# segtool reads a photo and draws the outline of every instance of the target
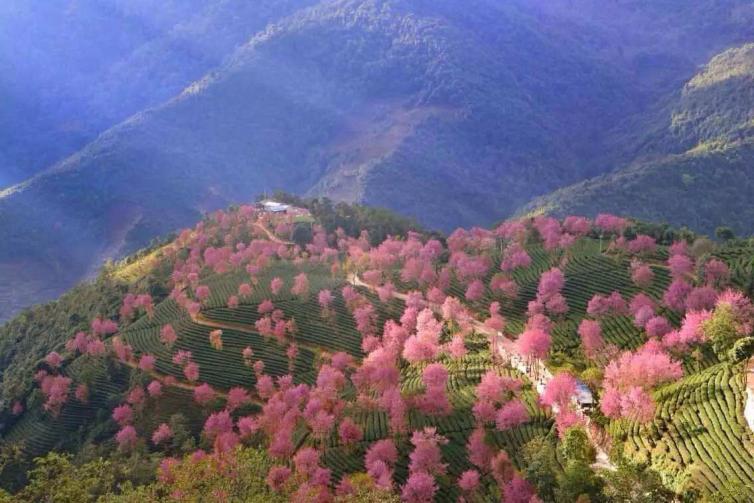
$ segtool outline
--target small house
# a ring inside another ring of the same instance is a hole
[[[577,379],[576,382],[576,394],[575,399],[579,406],[583,409],[591,409],[594,405],[594,398],[592,393],[588,386],[582,381]]]
[[[263,200],[258,205],[261,210],[268,213],[287,213],[289,209],[289,205],[281,203],[276,201],[270,200]]]

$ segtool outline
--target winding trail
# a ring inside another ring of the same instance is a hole
[[[140,368],[136,359],[132,357],[128,361],[117,360],[127,366],[135,370],[142,372],[159,381],[165,386],[172,387],[194,392],[200,385],[178,380],[174,376],[160,373],[154,370],[146,371]],[[258,397],[253,389],[248,389],[250,396],[250,402],[263,407],[264,402]],[[216,397],[227,400],[228,394],[213,387]],[[165,382],[167,379],[168,383]]]
[[[259,335],[258,331],[246,324],[211,320],[200,313],[196,315],[191,315],[191,319],[196,324],[210,328],[223,330],[224,329],[237,331],[249,334]],[[295,343],[297,347],[306,349],[314,353],[325,351],[329,351],[320,346],[292,339],[290,342]],[[359,360],[352,355],[355,361]],[[350,366],[356,366],[353,362]]]
[[[499,356],[501,360],[527,376],[540,396],[543,392],[553,375],[541,360],[527,361],[516,352],[514,340],[506,336],[501,332],[487,326],[480,320],[473,318],[471,324],[476,332],[484,335],[488,338],[493,355]],[[576,411],[584,420],[588,437],[596,451],[596,460],[591,466],[595,469],[616,470],[615,466],[610,462],[609,457],[602,445],[605,437],[604,431],[592,423],[578,406]],[[233,330],[245,333],[259,333],[247,324],[212,320],[201,314],[191,315],[192,322],[208,328]],[[754,430],[754,357],[747,363],[747,403],[745,415],[751,429]],[[262,233],[272,242],[286,246],[296,246],[293,242],[281,239],[262,223],[254,222],[254,227]],[[376,292],[376,288],[362,280],[357,273],[351,273],[346,277],[349,284]],[[198,385],[175,380],[170,386],[194,392]],[[299,347],[317,353],[325,349],[313,344],[291,340]],[[153,378],[163,382],[166,378],[175,379],[174,377],[161,374],[153,370],[146,373]],[[438,315],[442,314],[442,307],[434,302],[427,305]],[[396,291],[391,296],[405,302],[408,298],[407,294]],[[137,370],[139,364],[133,359],[122,363]],[[250,402],[261,406],[265,404],[254,394]],[[216,396],[227,400],[227,393],[216,390]],[[359,365],[357,361],[349,365],[353,367]],[[552,411],[557,414],[557,410]]]
[[[538,394],[542,394],[547,384],[553,375],[541,360],[527,361],[518,354],[515,349],[515,341],[507,337],[501,332],[487,326],[482,322],[476,319],[471,319],[472,325],[477,332],[486,335],[490,342],[491,351],[511,366],[527,376],[533,384]],[[577,414],[582,417],[586,425],[585,431],[596,452],[596,460],[591,466],[595,469],[617,470],[603,446],[606,436],[601,428],[593,424],[588,416],[584,414],[580,407],[576,407]],[[355,273],[350,273],[347,280],[352,285],[376,291],[376,287],[365,282]],[[428,306],[437,314],[441,315],[441,307],[435,303],[428,302]],[[408,298],[407,294],[399,292],[393,292],[393,297],[404,301]],[[752,414],[754,414],[754,399],[752,399]],[[754,382],[754,375],[749,375]]]
[[[254,222],[254,227],[264,233],[270,241],[280,244],[289,246],[293,246],[296,244],[291,241],[283,240],[277,236],[264,225],[258,222]]]
[[[119,360],[121,363],[131,368],[145,373],[154,379],[160,381],[163,385],[193,392],[200,385],[177,380],[175,376],[162,374],[154,370],[149,371],[145,371],[139,368],[138,362],[133,358],[126,361]],[[200,313],[191,317],[193,323],[215,329],[227,329],[240,331],[246,333],[257,333],[244,324],[224,323],[219,323],[208,319]],[[255,221],[254,227],[264,233],[270,241],[283,245],[290,246],[295,244],[292,242],[283,240],[276,236],[265,226]],[[250,402],[263,407],[264,402],[257,397],[255,390],[246,390],[250,392]],[[322,349],[315,346],[294,341],[300,347],[308,349],[314,352]],[[227,400],[228,394],[220,390],[213,388],[217,397]]]
[[[139,368],[138,361],[137,363],[134,359],[126,361],[118,360],[123,364],[135,370],[145,373],[154,379],[160,381],[165,386],[166,386],[187,390],[192,392],[200,386],[182,381],[178,381],[174,376],[170,375],[162,374],[154,370],[146,372]],[[221,391],[215,390],[216,397],[227,398],[227,394]],[[167,379],[173,382],[165,383],[166,378]]]

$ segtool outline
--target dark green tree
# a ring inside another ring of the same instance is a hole
[[[605,481],[604,493],[609,502],[624,503],[669,503],[676,500],[676,495],[663,485],[661,478],[656,471],[649,469],[646,465],[633,463],[621,457],[617,462],[615,471],[606,470],[602,474]]]
[[[303,248],[313,240],[313,234],[311,225],[307,223],[298,223],[294,228],[290,239],[300,247]]]
[[[559,478],[559,487],[555,497],[556,501],[576,501],[580,499],[592,503],[597,503],[606,501],[603,492],[604,482],[592,469],[588,464],[582,461],[573,460],[567,463],[564,471]]]
[[[734,343],[732,348],[729,350],[728,355],[729,359],[733,362],[740,362],[746,360],[754,354],[754,337],[746,337],[739,339]]]
[[[725,226],[720,226],[715,229],[715,236],[720,240],[724,242],[730,241],[735,238],[735,234],[733,230],[729,227]]]
[[[580,427],[572,427],[566,431],[563,439],[560,445],[560,451],[563,457],[567,461],[578,461],[589,464],[595,461],[596,452],[589,439],[585,430]]]
[[[554,502],[558,488],[558,473],[562,470],[557,460],[554,442],[548,438],[535,438],[527,443],[524,447],[523,453],[526,467],[523,473],[524,477],[535,487],[538,495],[545,502]]]
[[[24,502],[53,503],[82,503],[95,500],[101,495],[107,494],[113,489],[115,482],[112,463],[106,460],[100,459],[78,466],[73,464],[69,456],[50,451],[45,457],[35,459],[35,466],[29,473],[29,483],[15,497],[15,501]]]

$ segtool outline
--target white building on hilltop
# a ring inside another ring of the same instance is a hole
[[[287,213],[290,207],[286,204],[271,200],[263,200],[258,203],[258,207],[263,211],[270,213]]]

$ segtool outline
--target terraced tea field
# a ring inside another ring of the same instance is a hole
[[[655,397],[659,405],[655,419],[648,428],[623,421],[613,423],[610,430],[617,439],[626,439],[626,453],[638,460],[646,460],[667,477],[698,488],[702,493],[725,495],[737,501],[754,500],[754,440],[743,416],[745,397],[745,380],[741,366],[721,363],[689,376],[658,391]]]

